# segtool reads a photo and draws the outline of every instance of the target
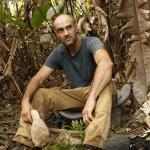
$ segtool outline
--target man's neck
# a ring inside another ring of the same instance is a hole
[[[72,56],[74,56],[79,50],[81,46],[81,37],[78,36],[76,41],[72,46],[68,47],[69,50]]]

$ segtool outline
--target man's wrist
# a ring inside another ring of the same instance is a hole
[[[93,95],[89,95],[87,99],[88,100],[89,99],[94,101],[95,99],[96,101],[96,97]]]
[[[30,99],[28,98],[24,98],[23,97],[22,102],[29,102],[30,104]]]

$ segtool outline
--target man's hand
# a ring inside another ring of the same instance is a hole
[[[96,100],[92,99],[93,98],[88,98],[86,103],[82,112],[83,118],[83,122],[87,125],[89,125],[94,118],[92,115],[94,109],[96,105]]]
[[[31,111],[33,108],[31,104],[27,101],[23,100],[22,103],[22,109],[21,113],[23,120],[23,121],[32,123],[33,121],[31,117]]]

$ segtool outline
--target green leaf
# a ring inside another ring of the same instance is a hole
[[[32,47],[31,45],[30,47],[30,51],[32,56],[34,56],[35,52],[33,48]]]
[[[27,26],[26,25],[22,20],[22,18],[14,16],[6,15],[6,17],[5,21],[8,23],[12,23],[19,26],[19,27],[23,29]]]
[[[3,25],[4,19],[4,8],[3,4],[0,3],[0,23],[2,23]]]
[[[44,42],[49,42],[51,38],[51,35],[50,34],[47,34],[43,35],[40,37],[40,41],[41,43]]]
[[[39,6],[38,6],[34,12],[33,17],[31,21],[31,26],[37,29],[45,20],[46,16],[49,6],[49,4],[44,4]],[[42,11],[43,15],[41,13]],[[43,16],[44,14],[45,18]]]
[[[144,121],[146,117],[147,116],[141,115],[139,119],[143,122],[144,122]]]
[[[1,126],[0,127],[0,131],[4,131],[5,128]]]
[[[150,92],[150,88],[147,88],[147,92]]]
[[[2,109],[0,112],[2,112],[7,113],[11,111],[10,109]]]

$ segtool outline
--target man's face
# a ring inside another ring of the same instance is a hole
[[[55,21],[54,28],[55,26],[55,32],[57,37],[60,41],[62,43],[68,47],[73,45],[76,41],[77,39],[77,35],[76,30],[77,26],[75,25],[74,24],[72,19],[68,16],[65,15],[63,16],[58,17]]]

